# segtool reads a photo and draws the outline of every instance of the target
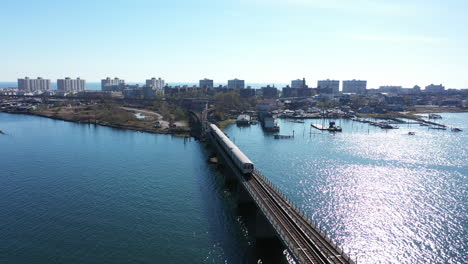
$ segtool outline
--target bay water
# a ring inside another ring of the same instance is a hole
[[[0,113],[0,127],[6,134],[0,137],[0,263],[255,263],[254,241],[235,212],[233,199],[222,183],[222,175],[206,161],[209,152],[201,142],[165,135],[157,135],[90,125],[84,125],[32,116]],[[463,263],[467,258],[468,113],[444,114],[441,123],[462,128],[464,132],[439,131],[413,124],[401,125],[399,129],[387,130],[347,120],[333,120],[343,127],[343,133],[321,132],[310,127],[310,123],[325,123],[332,120],[308,120],[304,123],[294,123],[289,120],[280,120],[281,134],[294,135],[294,139],[277,140],[257,126],[245,127],[229,126],[225,131],[255,164],[258,169],[342,247],[361,263]],[[415,132],[414,136],[408,135],[409,131]]]

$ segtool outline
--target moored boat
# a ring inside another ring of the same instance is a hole
[[[428,117],[430,119],[442,119],[442,116],[437,114],[429,114]]]
[[[251,122],[251,117],[249,115],[241,114],[243,115],[239,115],[236,121],[236,124],[239,126],[249,126]]]

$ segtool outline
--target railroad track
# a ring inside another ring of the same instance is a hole
[[[263,185],[256,177],[252,177],[252,181],[250,183],[252,188],[256,193],[257,197],[258,197],[262,200],[263,204],[282,230],[284,230],[284,234],[287,235],[289,241],[295,249],[299,252],[300,256],[295,256],[300,258],[301,263],[329,263],[327,262],[323,262],[320,258],[319,252],[309,243],[306,236],[301,230],[297,228],[296,223],[293,222],[285,211],[276,203],[275,203],[273,198],[266,188]]]
[[[305,233],[308,239],[320,253],[319,255],[324,257],[325,263],[336,263],[340,264],[349,263],[355,263],[350,258],[345,255],[342,250],[336,247],[331,240],[309,221],[291,203],[268,182],[266,180],[262,175],[255,171],[253,177],[262,184],[267,191],[278,206],[282,208],[282,209],[296,225],[301,231]]]
[[[334,247],[328,245],[330,241],[321,236],[319,231],[315,229],[312,225],[293,209],[294,207],[283,198],[282,199],[283,206],[278,203],[278,192],[272,188],[268,183],[256,175],[253,175],[252,180],[255,183],[257,192],[262,194],[263,201],[268,205],[269,212],[274,213],[278,221],[282,223],[283,230],[287,230],[290,238],[294,243],[294,248],[299,249],[302,253],[301,263],[352,263],[349,259],[343,258]],[[290,215],[292,211],[294,211],[294,215]],[[288,204],[286,207],[283,205]]]
[[[243,175],[239,177],[242,183],[252,198],[256,201],[257,205],[274,228],[285,245],[290,251],[299,263],[317,263],[321,264],[344,263],[353,263],[349,258],[342,256],[342,251],[335,246],[324,234],[309,221],[277,190],[258,172],[255,171],[247,176]],[[237,168],[231,158],[224,151],[222,147],[215,141],[215,146],[220,150],[230,167]]]

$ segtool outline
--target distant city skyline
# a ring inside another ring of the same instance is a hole
[[[367,80],[329,80],[331,79],[323,80],[308,80],[304,78],[302,79],[290,80],[290,82],[249,82],[238,78],[231,80],[219,81],[208,79],[204,79],[197,81],[180,82],[174,81],[167,82],[163,79],[159,78],[158,85],[151,84],[151,80],[137,81],[131,81],[127,82],[121,78],[115,77],[106,77],[109,81],[118,80],[124,82],[121,84],[125,85],[125,83],[132,85],[150,86],[154,86],[154,88],[160,89],[166,85],[171,86],[198,86],[206,88],[215,88],[222,86],[229,87],[229,83],[236,80],[244,82],[243,88],[252,88],[259,89],[265,86],[271,86],[278,89],[287,88],[301,88],[293,84],[299,82],[309,81],[311,85],[307,85],[302,88],[331,88],[336,92],[342,91],[346,83],[357,81],[364,82],[362,89],[377,89],[408,88],[419,87],[424,90],[428,86],[443,86],[447,89],[468,89],[466,88],[458,88],[448,87],[442,83],[440,84],[433,83],[427,84],[416,84],[412,86],[390,85],[385,84],[372,87],[367,86]],[[18,78],[17,81],[0,81],[0,88],[9,88],[19,86],[21,81],[25,78],[36,79],[35,77],[25,76],[27,77]],[[78,77],[78,78],[86,81],[85,86],[91,84],[92,88],[103,87],[105,79],[101,79],[100,81],[87,81],[83,78]],[[50,83],[53,89],[58,89],[59,83],[62,79],[50,80],[50,78],[46,78]],[[205,81],[209,81],[213,84],[209,87],[208,87],[202,83]],[[334,84],[323,85],[330,82]],[[153,82],[157,80],[153,77]],[[38,77],[37,78],[42,79],[42,77]],[[236,88],[242,88],[241,86]]]
[[[2,5],[2,14],[0,52],[2,59],[0,66],[0,80],[14,82],[19,78],[40,76],[53,80],[69,76],[78,76],[90,82],[98,82],[106,76],[117,76],[130,82],[142,82],[153,76],[160,76],[168,82],[196,83],[203,78],[212,79],[216,83],[238,78],[250,83],[288,83],[292,80],[305,77],[312,84],[319,80],[367,80],[368,89],[388,85],[408,87],[441,84],[448,88],[468,88],[468,22],[466,1],[458,0],[439,1],[435,0],[394,1],[374,0],[339,0],[329,1],[307,0],[211,0],[191,1],[187,0],[165,1],[138,0],[134,1],[86,0],[74,2],[38,1],[27,0],[23,1],[5,1]],[[73,10],[73,16],[66,10]]]

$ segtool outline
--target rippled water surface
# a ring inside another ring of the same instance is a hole
[[[321,123],[321,120],[309,120],[302,124],[283,120],[279,122],[282,135],[295,135],[294,139],[275,140],[272,136],[264,133],[259,125],[246,128],[231,126],[225,131],[245,153],[255,162],[257,167],[310,217],[319,223],[324,230],[360,263],[466,263],[468,246],[467,196],[468,170],[468,113],[442,114],[443,120],[436,120],[447,125],[462,128],[464,132],[433,130],[414,124],[405,124],[394,130],[384,130],[359,122],[334,120],[343,127],[343,132],[335,134],[323,133],[310,127],[310,122]],[[408,135],[409,131],[417,132],[414,136]]]
[[[209,152],[197,142],[174,137],[77,124],[37,117],[0,113],[0,129],[8,134],[0,136],[0,263],[255,263],[252,241],[233,209],[232,197],[222,186],[219,175],[206,161]],[[387,131],[360,123],[336,120],[345,130],[337,134],[322,133],[310,128],[311,119],[302,124],[280,120],[281,134],[295,134],[295,139],[275,140],[257,125],[246,128],[228,127],[226,132],[255,163],[257,167],[293,201],[360,263],[466,263],[467,253],[468,114],[443,114],[442,123],[464,129],[460,133],[432,130],[416,125],[401,125],[400,129]],[[416,136],[407,135],[408,131],[416,131]]]
[[[31,116],[4,114],[0,112],[0,130],[6,131],[6,135],[0,135],[0,263],[243,263],[253,262],[251,240],[243,229],[230,205],[229,197],[218,180],[220,175],[206,162],[207,153],[203,146],[193,140],[185,143],[182,138],[112,129],[107,127],[83,125]]]

